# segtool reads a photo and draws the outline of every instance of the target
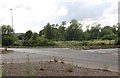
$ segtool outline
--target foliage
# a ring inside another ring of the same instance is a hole
[[[25,37],[25,40],[29,40],[32,36],[32,32],[33,31],[29,30],[25,33],[24,39]]]
[[[110,40],[114,40],[118,37],[114,34],[107,34],[109,35],[105,35],[101,38],[103,39]]]
[[[27,55],[26,58],[26,65],[25,76],[34,76],[35,75],[35,71],[33,67],[30,62],[29,55]]]
[[[1,26],[2,28],[2,46],[8,46],[13,45],[13,44],[17,39],[16,35],[15,34],[13,29],[8,25],[3,25]]]
[[[86,29],[84,32],[82,28],[83,26],[80,22],[75,19],[73,19],[68,23],[70,24],[66,25],[66,21],[62,21],[60,25],[58,24],[53,24],[47,23],[42,30],[39,31],[39,34],[35,32],[34,33],[30,30],[29,30],[25,33],[18,33],[20,34],[14,33],[13,27],[12,29],[9,25],[2,25],[2,46],[34,46],[54,46],[58,45],[58,44],[64,46],[82,46],[99,45],[105,45],[107,44],[103,42],[101,43],[97,43],[93,42],[92,44],[92,39],[93,41],[96,40],[116,40],[116,44],[120,44],[120,25],[119,23],[115,25],[111,26],[104,26],[102,29],[102,25],[98,23],[95,23],[91,25],[87,25],[86,28]],[[59,43],[60,41],[64,41],[60,43],[60,44]],[[58,42],[58,43],[56,42],[57,40]],[[0,37],[1,39],[1,35]],[[69,42],[70,40],[70,44]],[[77,42],[74,42],[75,41]],[[81,42],[82,41],[84,42]]]
[[[83,32],[81,28],[82,28],[82,24],[80,24],[77,20],[73,19],[72,21],[71,19],[70,26],[67,28],[66,33],[66,40],[82,40],[83,36]]]
[[[44,46],[48,45],[48,39],[45,38],[45,35],[41,35],[43,36],[39,37],[38,42],[39,47],[40,46]]]

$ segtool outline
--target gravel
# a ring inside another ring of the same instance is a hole
[[[100,69],[93,69],[81,67],[77,66],[77,65],[75,66],[72,64],[58,62],[50,61],[39,61],[41,62],[37,62],[21,63],[4,63],[3,66],[3,76],[34,76],[32,75],[37,76],[118,76],[118,72],[107,71]],[[28,73],[29,70],[29,75]]]

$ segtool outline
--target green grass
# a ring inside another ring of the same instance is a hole
[[[94,49],[107,48],[116,48],[117,46],[115,44],[116,41],[114,40],[102,40],[98,39],[100,40],[94,40],[80,41],[55,41],[55,45],[56,43],[57,47],[68,48],[73,48],[86,49]]]

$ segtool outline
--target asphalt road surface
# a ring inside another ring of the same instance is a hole
[[[110,70],[114,71],[118,71],[118,49],[120,49],[120,48],[108,49],[100,49],[84,50],[78,50],[66,48],[8,48],[9,50],[13,50],[15,51],[10,53],[4,54],[2,54],[2,58],[0,58],[3,62],[25,62],[26,60],[27,53],[29,55],[30,61],[34,61],[49,60],[53,60],[55,58],[59,60],[63,60],[64,61],[69,62],[76,65],[76,64],[84,67],[95,68],[104,68],[105,65],[107,65]]]

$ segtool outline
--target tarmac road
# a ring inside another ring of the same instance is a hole
[[[119,49],[120,52],[120,48],[107,49],[99,49],[83,50],[78,50],[66,48],[9,48],[7,49],[13,50],[15,51],[10,53],[4,54],[2,54],[2,58],[0,58],[4,62],[12,62],[10,61],[17,62],[25,62],[26,60],[26,55],[29,54],[30,61],[36,61],[47,60],[51,60],[55,58],[59,60],[63,60],[67,62],[70,62],[76,65],[76,64],[84,67],[95,68],[104,68],[104,65],[108,65],[109,69],[113,71],[118,71],[118,49]]]

